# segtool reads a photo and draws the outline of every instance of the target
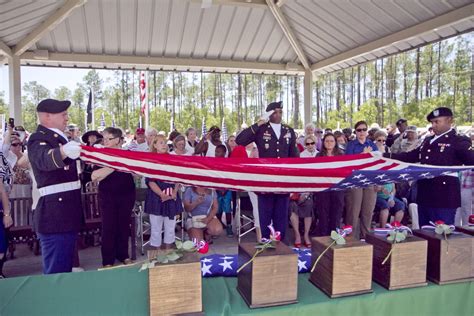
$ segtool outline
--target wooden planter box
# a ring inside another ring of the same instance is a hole
[[[469,235],[474,236],[474,226],[457,226],[455,230]]]
[[[439,284],[444,284],[469,281],[473,280],[474,276],[474,237],[460,233],[452,234],[448,236],[449,249],[443,235],[439,235],[431,230],[415,230],[414,234],[428,241],[428,259],[427,276],[429,280]]]
[[[403,242],[394,244],[386,239],[386,235],[379,235],[370,233],[366,235],[366,242],[373,245],[373,280],[390,290],[423,286],[427,285],[426,279],[427,261],[427,252],[428,244],[426,240],[415,236],[410,236]],[[382,266],[382,263],[392,248],[394,248],[388,260]]]
[[[298,302],[297,301],[298,259],[298,255],[283,243],[278,242],[276,249],[267,249],[256,257],[255,260],[239,272],[237,289],[250,308],[256,308],[269,306],[284,305]],[[240,243],[238,252],[239,266],[249,261],[256,251],[255,247],[255,243]]]
[[[334,244],[324,255],[318,263],[315,269],[311,274],[309,280],[331,298],[367,293],[372,292],[372,262],[373,246],[357,240],[346,240],[346,245],[338,245]],[[329,236],[312,238],[312,265],[317,258],[333,241]]]
[[[149,269],[149,287],[150,309],[150,315],[165,315],[188,314],[202,314],[202,289],[201,266],[198,254],[190,253],[175,263],[165,264],[157,264],[155,268]],[[153,250],[153,254],[157,253]]]

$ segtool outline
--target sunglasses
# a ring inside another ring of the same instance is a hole
[[[16,144],[12,144],[10,145],[14,147],[21,146],[21,144],[19,143],[14,143]]]
[[[387,140],[377,139],[379,140],[375,140],[378,142],[385,143],[386,141]]]
[[[322,134],[324,132],[322,131],[315,131],[315,133]]]
[[[369,129],[365,128],[359,128],[361,129],[356,129],[356,132],[365,132]]]
[[[306,143],[307,146],[311,145],[315,145],[315,142],[310,142],[312,143]]]

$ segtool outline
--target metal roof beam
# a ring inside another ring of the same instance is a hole
[[[304,69],[300,66],[293,66],[289,70],[287,64],[266,63],[254,62],[227,61],[200,59],[176,58],[112,55],[86,54],[49,53],[47,60],[38,59],[34,52],[26,52],[19,57],[24,61],[43,65],[66,64],[71,66],[99,68],[97,65],[101,67],[118,68],[129,68],[158,69],[162,68],[171,69],[192,69],[197,72],[203,70],[209,71],[239,73],[240,72],[267,73],[284,74],[304,74]]]
[[[13,55],[19,56],[27,50],[39,40],[48,32],[52,30],[60,23],[71,14],[73,10],[80,6],[84,5],[87,0],[68,0],[64,5],[44,21],[39,27],[34,30],[24,38],[17,44],[13,50]]]
[[[274,0],[266,0],[268,6],[271,12],[277,21],[283,32],[286,37],[290,43],[297,55],[304,68],[309,70],[311,67],[302,47],[294,34],[285,17],[279,7],[275,4]]]
[[[12,52],[11,48],[2,41],[0,39],[0,55],[6,55],[4,56],[10,57],[12,56]]]
[[[368,43],[355,48],[320,61],[315,63],[311,67],[312,72],[319,71],[339,63],[347,61],[361,56],[367,53],[378,50],[401,41],[405,41],[412,38],[434,30],[438,28],[447,26],[454,23],[462,20],[471,18],[474,14],[474,4],[470,4],[415,25]]]
[[[213,5],[233,5],[238,6],[257,7],[266,8],[267,6],[266,1],[264,0],[213,0],[211,1]],[[201,0],[191,0],[191,2],[196,3],[202,3],[205,1]]]

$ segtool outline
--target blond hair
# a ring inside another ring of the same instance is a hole
[[[166,144],[167,140],[165,136],[160,134],[159,134],[155,136],[154,137],[150,145],[150,149],[149,147],[150,152],[157,153],[157,150],[155,146],[157,142],[161,140]],[[167,152],[169,151],[168,146],[166,146]]]

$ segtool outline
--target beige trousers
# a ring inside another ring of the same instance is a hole
[[[345,221],[346,225],[352,225],[353,229],[354,238],[357,239],[365,238],[365,234],[370,231],[373,213],[376,202],[376,194],[375,187],[371,186],[366,188],[357,188],[348,190],[345,197],[346,217]]]

